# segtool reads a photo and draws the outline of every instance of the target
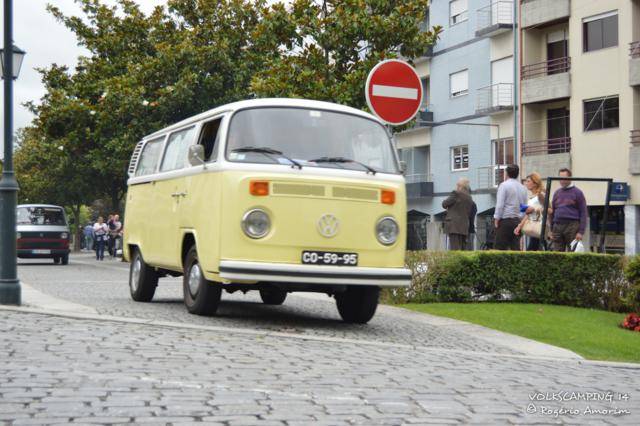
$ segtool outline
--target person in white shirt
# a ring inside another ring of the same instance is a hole
[[[509,165],[506,170],[508,179],[500,184],[497,193],[497,203],[495,209],[494,218],[496,230],[495,237],[495,249],[500,250],[520,250],[520,235],[516,235],[515,231],[524,215],[521,208],[527,206],[528,202],[528,196],[526,188],[517,180],[519,173],[519,167],[516,165]]]
[[[104,251],[109,229],[102,216],[99,216],[96,222],[93,226],[94,234],[96,241],[96,260],[103,261],[104,259]]]

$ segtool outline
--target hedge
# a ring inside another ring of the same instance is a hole
[[[625,276],[626,258],[621,256],[583,253],[484,251],[468,252],[439,252],[420,251],[407,253],[407,265],[413,272],[412,286],[407,289],[390,289],[383,293],[384,300],[395,303],[466,302],[485,300],[493,301],[508,300],[513,302],[554,304],[603,309],[614,311],[628,311],[639,308],[635,286]],[[638,283],[640,286],[640,261],[637,262]]]

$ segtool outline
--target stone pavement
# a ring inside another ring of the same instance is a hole
[[[640,383],[638,366],[567,359],[548,359],[499,354],[481,354],[435,348],[419,350],[401,346],[341,341],[319,341],[273,335],[252,335],[175,326],[167,327],[101,319],[80,319],[1,308],[0,319],[0,422],[13,425],[69,423],[76,424],[100,424],[137,423],[182,425],[196,423],[228,425],[385,424],[640,424]]]

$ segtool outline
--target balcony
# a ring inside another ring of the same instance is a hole
[[[640,86],[640,41],[638,41],[630,44],[630,57],[629,70],[630,86]]]
[[[481,37],[485,36],[492,37],[511,30],[513,29],[513,1],[496,1],[485,7],[477,10],[477,22],[476,37]]]
[[[570,73],[571,63],[571,57],[563,57],[529,65],[523,66],[521,71],[522,87],[522,92],[521,96],[523,104],[544,102],[553,100],[569,98],[571,95]]]
[[[571,137],[558,138],[536,141],[532,141],[524,142],[522,146],[522,165],[526,173],[537,172],[544,178],[557,175],[559,169],[564,168],[570,168],[571,164]]]
[[[571,13],[570,6],[570,0],[522,0],[522,7],[521,12],[523,28],[543,26],[565,21],[569,18]]]
[[[486,114],[491,115],[513,110],[513,84],[509,83],[498,83],[478,89],[477,96],[476,114]]]
[[[427,109],[423,111],[419,111],[418,116],[417,126],[420,127],[433,127],[434,121],[434,115],[433,111],[430,110],[430,106],[427,106]]]
[[[499,165],[493,165],[481,167],[477,169],[478,171],[477,186],[479,190],[488,190],[493,191],[497,190],[498,185],[503,182],[506,178],[506,172],[507,164],[501,164]]]
[[[432,175],[426,174],[413,174],[405,176],[406,186],[407,199],[415,199],[433,196],[434,192],[434,188],[433,179]]]
[[[640,174],[640,129],[631,131],[630,140],[631,144],[629,156],[629,170],[630,174],[636,175]]]

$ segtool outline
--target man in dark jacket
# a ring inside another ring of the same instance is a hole
[[[470,215],[473,205],[473,201],[470,195],[469,180],[465,178],[461,178],[456,185],[456,190],[452,191],[449,197],[443,201],[442,205],[447,211],[445,221],[445,232],[448,236],[450,250],[465,250],[467,237],[469,233],[469,223]]]
[[[568,246],[575,240],[581,241],[585,232],[588,216],[586,199],[582,191],[574,186],[569,178],[573,175],[569,169],[564,168],[559,171],[560,177],[568,178],[560,181],[561,188],[554,193],[552,200],[552,214],[551,219],[552,241],[552,249],[555,251],[566,251]]]

